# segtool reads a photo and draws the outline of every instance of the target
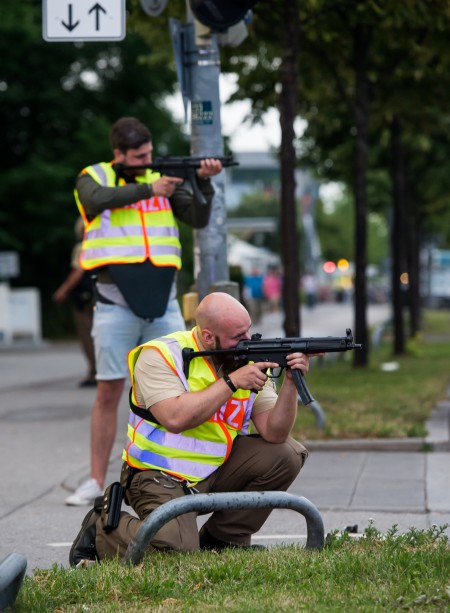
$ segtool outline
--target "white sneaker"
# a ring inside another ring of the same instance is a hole
[[[103,491],[96,480],[92,478],[84,482],[77,488],[75,492],[66,498],[65,504],[71,506],[88,506],[94,503],[96,498],[103,495]]]

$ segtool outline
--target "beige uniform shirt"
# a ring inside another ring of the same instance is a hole
[[[156,403],[163,400],[181,395],[186,391],[181,381],[177,375],[167,364],[158,351],[152,348],[144,348],[141,352],[135,366],[135,387],[136,399],[139,406],[149,408]],[[263,389],[258,395],[253,406],[252,413],[253,415],[267,411],[272,409],[277,399],[277,395],[273,381],[268,379]]]

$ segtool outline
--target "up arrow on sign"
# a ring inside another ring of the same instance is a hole
[[[106,41],[123,40],[125,36],[125,0],[103,0],[99,2],[92,0],[43,0],[43,39],[49,42],[86,41]]]
[[[95,15],[95,30],[98,31],[100,30],[100,12],[102,12],[106,15],[107,13],[105,9],[101,5],[97,3],[90,9],[89,14],[94,13]]]

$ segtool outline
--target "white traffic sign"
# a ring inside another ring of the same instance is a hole
[[[123,40],[125,36],[125,0],[43,0],[43,39],[49,42],[88,41],[106,41]]]

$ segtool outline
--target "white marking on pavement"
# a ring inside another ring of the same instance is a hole
[[[299,535],[293,534],[274,534],[270,535],[252,535],[252,540],[266,540],[287,539],[306,539],[308,535],[297,534]]]
[[[266,540],[295,539],[302,539],[306,540],[308,535],[294,534],[272,534],[270,535],[252,535],[252,541],[257,540]],[[349,537],[358,539],[363,537],[365,535],[362,533],[347,533]],[[343,532],[339,532],[336,536],[342,536]]]

